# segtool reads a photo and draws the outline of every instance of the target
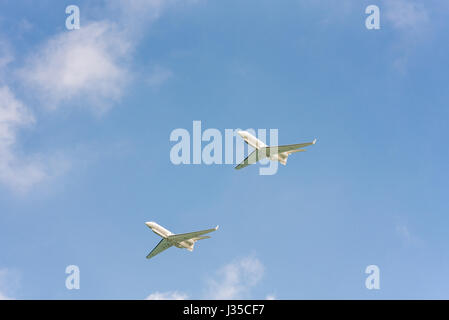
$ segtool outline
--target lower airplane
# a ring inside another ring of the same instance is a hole
[[[153,250],[148,254],[146,258],[149,259],[169,248],[175,246],[178,248],[184,248],[190,251],[193,251],[195,242],[199,240],[210,238],[210,236],[203,236],[203,235],[217,230],[218,226],[214,228],[205,230],[188,233],[180,234],[174,234],[168,230],[158,224],[154,222],[146,222],[145,224],[155,233],[163,238]]]
[[[286,165],[288,156],[293,153],[307,151],[301,148],[316,144],[316,138],[312,142],[304,143],[287,145],[279,146],[268,146],[263,142],[255,137],[247,131],[238,131],[237,133],[242,137],[245,142],[255,149],[245,160],[235,167],[236,170],[241,169],[249,165],[257,162],[262,159],[267,158],[274,161],[279,161],[281,164]]]

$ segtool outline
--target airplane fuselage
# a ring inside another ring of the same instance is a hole
[[[145,224],[155,233],[161,237],[168,240],[175,246],[179,248],[183,248],[190,249],[192,248],[194,244],[194,240],[186,240],[181,242],[171,241],[168,238],[168,236],[173,235],[175,234],[161,226],[155,222],[146,222]]]
[[[247,144],[256,149],[260,149],[266,147],[268,147],[265,143],[254,136],[250,133],[246,131],[238,131],[238,133]],[[268,158],[273,161],[278,161],[282,164],[285,165],[288,157],[288,153],[284,152],[285,153],[277,153],[269,156]]]

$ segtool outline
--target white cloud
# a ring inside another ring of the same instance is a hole
[[[188,298],[188,295],[184,293],[176,291],[171,291],[167,292],[156,292],[149,295],[146,299],[147,300],[184,300]]]
[[[264,273],[264,268],[261,262],[256,258],[250,256],[231,263],[225,266],[217,272],[217,279],[213,279],[209,280],[209,285],[207,299],[241,299],[247,297],[251,288],[258,284]]]
[[[30,125],[34,123],[34,119],[28,110],[21,101],[17,100],[8,87],[4,86],[0,88],[0,181],[13,188],[21,191],[26,189],[45,178],[46,174],[43,169],[38,160],[34,159],[20,159],[15,152],[15,147],[18,128]]]
[[[37,153],[30,155],[25,155],[21,152],[17,142],[18,131],[26,127],[30,127],[36,122],[29,109],[19,100],[15,96],[7,85],[0,87],[0,182],[17,192],[26,192],[32,187],[45,180],[58,176],[70,166],[70,162],[60,153],[56,153],[45,155]]]
[[[217,271],[214,279],[209,278],[207,282],[205,299],[243,299],[249,297],[251,289],[259,283],[263,276],[264,272],[263,264],[256,258],[252,256],[250,256],[235,261],[224,266]],[[149,295],[146,299],[149,300],[181,300],[190,299],[190,297],[185,293],[178,291],[170,291],[166,292],[156,292]],[[270,294],[266,296],[267,301],[275,299],[275,294]]]
[[[128,80],[128,71],[124,66],[127,54],[130,49],[131,44],[113,23],[105,22],[95,22],[82,26],[80,30],[62,32],[51,39],[33,55],[19,72],[19,76],[24,80],[26,84],[37,91],[43,104],[50,108],[57,108],[64,104],[73,102],[86,103],[96,111],[101,113],[106,110],[122,96],[124,87]]]
[[[69,104],[87,106],[100,114],[106,111],[118,101],[124,94],[126,86],[132,78],[130,63],[133,52],[147,25],[158,19],[166,6],[179,2],[175,0],[123,0],[108,2],[101,12],[105,16],[111,17],[111,20],[81,22],[81,29],[69,31],[65,30],[52,38],[39,48],[28,60],[26,64],[18,73],[26,85],[34,89],[38,94],[43,105],[53,109]],[[148,78],[149,86],[159,86],[173,75],[170,70],[158,67]]]

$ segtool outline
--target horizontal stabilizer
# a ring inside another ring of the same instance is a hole
[[[296,150],[288,151],[287,154],[290,154],[298,152],[303,152],[307,150],[304,149],[300,149]]]
[[[193,238],[192,240],[196,241],[206,239],[211,238],[211,236],[201,236],[199,237]]]

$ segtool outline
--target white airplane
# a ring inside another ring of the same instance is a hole
[[[237,132],[244,140],[244,141],[255,149],[245,160],[235,167],[236,170],[241,169],[262,159],[267,158],[274,161],[279,161],[281,164],[286,165],[288,156],[293,153],[298,152],[307,151],[301,148],[316,144],[316,138],[311,142],[305,143],[270,147],[260,140],[255,137],[247,131],[239,131]]]
[[[190,251],[193,251],[195,242],[199,240],[210,238],[210,236],[204,236],[202,235],[218,230],[218,225],[214,228],[195,232],[180,234],[174,234],[168,230],[158,224],[154,222],[146,222],[145,224],[155,233],[163,238],[153,250],[148,254],[146,258],[149,259],[169,248],[172,246],[175,246],[179,248],[185,248]]]

